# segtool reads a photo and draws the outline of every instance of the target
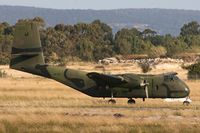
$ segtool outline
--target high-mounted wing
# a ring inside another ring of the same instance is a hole
[[[174,72],[170,72],[168,73],[164,73],[164,76],[174,76],[178,74],[179,73]]]
[[[101,73],[91,72],[93,73],[88,73],[87,76],[91,79],[95,81],[99,86],[106,86],[106,85],[110,86],[110,87],[119,85],[124,83],[128,83],[127,82],[123,77],[113,75],[99,74]]]

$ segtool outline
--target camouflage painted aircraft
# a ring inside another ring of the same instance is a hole
[[[145,98],[184,98],[189,96],[190,91],[187,85],[181,80],[177,77],[177,73],[169,73],[157,75],[153,75],[131,74],[119,74],[113,75],[103,74],[95,72],[87,72],[65,68],[66,67],[53,66],[45,64],[40,39],[38,28],[36,23],[30,22],[26,22],[22,23],[16,24],[14,37],[14,41],[12,49],[11,57],[10,68],[48,78],[53,79],[68,86],[85,94],[93,97],[110,98],[109,103],[116,103],[115,98],[128,98],[128,103],[133,105],[136,101],[132,98],[141,98],[145,101]],[[183,103],[190,104],[187,100]]]

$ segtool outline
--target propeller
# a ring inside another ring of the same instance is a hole
[[[146,98],[148,99],[149,98],[148,91],[148,84],[145,85]]]
[[[149,98],[148,88],[149,82],[148,84],[146,80],[144,80],[143,83],[140,84],[141,87],[144,87],[146,95],[146,98]]]

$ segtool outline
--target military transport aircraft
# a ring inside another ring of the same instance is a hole
[[[54,66],[45,64],[40,39],[38,28],[37,24],[32,22],[23,22],[16,24],[15,28],[14,39],[11,56],[10,68],[15,69],[21,71],[30,73],[48,78],[53,79],[68,86],[85,94],[93,97],[110,98],[109,103],[116,103],[115,98],[128,98],[128,104],[134,104],[135,102],[134,98],[141,98],[144,100],[147,98],[184,98],[189,96],[190,91],[188,87],[182,80],[177,77],[177,73],[169,73],[157,75],[153,75],[133,74],[134,73],[126,74],[119,74],[113,75],[103,74],[95,72],[87,72],[65,68],[65,67]],[[183,104],[190,104],[187,100]]]

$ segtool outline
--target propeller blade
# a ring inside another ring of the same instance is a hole
[[[148,99],[149,98],[148,91],[148,85],[145,85],[146,98]]]

